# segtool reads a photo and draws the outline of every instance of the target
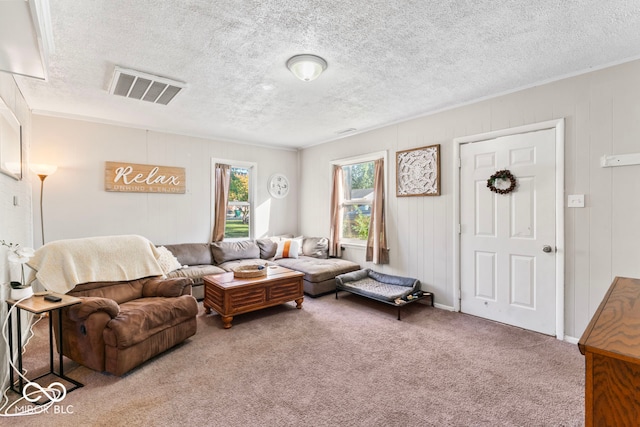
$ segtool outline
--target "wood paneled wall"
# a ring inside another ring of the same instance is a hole
[[[58,164],[58,171],[45,181],[45,234],[48,241],[61,239],[120,234],[140,234],[157,244],[169,244],[187,242],[205,242],[210,239],[212,224],[212,198],[211,171],[213,158],[257,163],[258,199],[256,203],[257,220],[254,224],[258,236],[295,232],[297,228],[297,151],[274,149],[236,143],[231,143],[92,122],[33,114],[33,162]],[[104,184],[105,161],[112,161],[180,167],[186,170],[186,193],[180,194],[106,192]],[[276,172],[287,174],[293,189],[285,199],[272,199],[267,192],[267,179]],[[34,209],[36,241],[40,238],[38,209]],[[34,192],[34,201],[40,196]]]
[[[391,265],[376,269],[390,273],[418,277],[436,296],[436,304],[454,306],[453,277],[453,174],[458,172],[453,159],[453,138],[561,118],[566,118],[565,151],[565,204],[567,194],[586,194],[586,208],[567,208],[565,216],[565,334],[572,338],[580,336],[615,276],[640,277],[640,222],[636,217],[640,207],[640,165],[602,169],[600,159],[604,155],[640,152],[640,61],[634,61],[452,109],[305,149],[300,154],[300,232],[306,235],[327,235],[329,230],[330,161],[382,150],[389,151],[388,231],[391,250]],[[395,198],[395,152],[432,144],[441,144],[442,196],[436,197]],[[363,249],[348,247],[345,256],[365,266]]]

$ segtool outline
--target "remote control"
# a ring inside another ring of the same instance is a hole
[[[57,296],[53,295],[46,295],[45,294],[44,299],[51,302],[60,302],[61,300],[61,298]]]

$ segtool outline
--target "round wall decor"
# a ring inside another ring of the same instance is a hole
[[[515,189],[517,183],[516,179],[508,169],[498,171],[492,175],[487,181],[487,187],[493,192],[500,194],[507,194],[511,192]],[[502,189],[495,186],[497,180],[506,180],[510,181],[510,187]]]
[[[268,190],[272,197],[278,198],[282,198],[286,197],[289,191],[290,187],[288,179],[284,174],[276,173],[269,178],[268,185]]]

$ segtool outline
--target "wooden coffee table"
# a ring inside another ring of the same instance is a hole
[[[205,290],[205,294],[203,304],[207,313],[211,313],[212,309],[220,314],[224,328],[228,329],[232,327],[233,316],[281,304],[291,301],[296,301],[296,308],[301,309],[303,301],[303,273],[278,266],[276,267],[267,267],[267,275],[255,278],[235,278],[233,272],[206,276],[203,278]]]

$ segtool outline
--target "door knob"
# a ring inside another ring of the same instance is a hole
[[[542,252],[548,253],[552,252],[552,247],[548,245],[544,245],[546,246],[543,246],[542,250],[544,251]]]

